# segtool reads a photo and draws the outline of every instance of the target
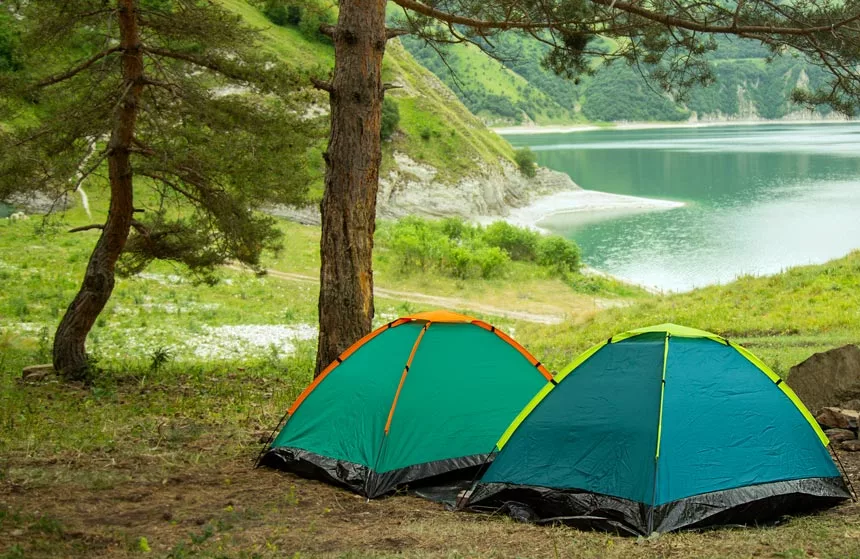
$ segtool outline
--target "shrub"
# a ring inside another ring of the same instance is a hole
[[[264,14],[274,25],[284,26],[288,24],[296,25],[301,18],[301,13],[297,6],[287,6],[283,0],[266,0],[262,8]],[[294,22],[289,19],[291,13],[297,18]]]
[[[487,279],[501,276],[505,271],[510,258],[506,252],[496,247],[487,247],[475,253],[481,272],[481,277]]]
[[[516,150],[514,159],[518,166],[520,171],[523,175],[531,178],[536,175],[536,161],[534,153],[527,147]]]
[[[473,239],[480,232],[480,228],[466,222],[463,218],[457,217],[443,218],[439,223],[442,233],[452,240],[462,240]]]
[[[404,273],[425,272],[433,268],[445,275],[461,279],[498,277],[504,273],[510,260],[508,253],[501,248],[487,245],[481,237],[482,229],[459,218],[449,218],[439,221],[432,221],[414,217],[407,217],[393,223],[382,224],[378,230],[376,240],[379,246],[389,249],[391,261]]]
[[[459,279],[481,278],[488,279],[501,276],[510,260],[507,253],[496,247],[457,245],[450,247],[442,262],[442,272]]]
[[[381,131],[381,138],[385,140],[389,139],[397,129],[400,121],[400,116],[399,107],[396,101],[391,98],[385,97],[382,104]]]
[[[485,243],[492,247],[497,247],[507,252],[511,259],[519,261],[534,261],[537,257],[537,248],[540,236],[536,231],[514,226],[504,221],[497,221],[488,226],[484,231],[482,237]]]
[[[324,24],[332,26],[335,22],[335,18],[332,11],[319,6],[318,7],[304,8],[301,14],[301,20],[298,24],[298,29],[306,38],[322,42],[331,43],[331,39],[320,32],[320,26]]]
[[[579,247],[572,241],[556,235],[541,238],[537,248],[537,260],[540,265],[548,268],[554,273],[560,275],[564,275],[570,272],[578,272],[581,264]]]
[[[429,128],[425,127],[420,130],[419,134],[422,140],[427,141],[429,141],[432,135],[432,131]]]
[[[448,250],[448,241],[441,232],[434,229],[428,221],[413,217],[406,217],[393,224],[385,233],[382,240],[393,252],[401,272],[410,273],[417,270],[426,271],[434,264],[439,262]]]

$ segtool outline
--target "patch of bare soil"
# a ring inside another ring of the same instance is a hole
[[[304,556],[404,554],[415,556],[499,556],[650,557],[654,556],[697,557],[723,550],[716,556],[782,556],[781,548],[801,550],[790,557],[831,556],[812,533],[829,532],[842,543],[835,551],[860,551],[860,528],[860,508],[853,502],[791,524],[794,528],[716,530],[699,534],[673,534],[648,542],[558,527],[543,527],[516,523],[507,518],[447,511],[442,506],[406,494],[373,501],[325,484],[266,469],[253,469],[247,456],[220,464],[190,468],[181,474],[157,479],[158,465],[115,465],[134,473],[104,486],[92,482],[106,466],[91,470],[91,482],[63,483],[67,464],[39,463],[43,479],[59,481],[29,485],[0,481],[0,553],[21,550],[26,557],[139,557],[149,549],[153,556],[283,557],[299,552]],[[860,453],[839,453],[855,485],[860,475]],[[75,468],[95,467],[79,461]]]

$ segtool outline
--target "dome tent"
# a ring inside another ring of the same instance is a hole
[[[400,318],[376,330],[354,344],[320,374],[289,408],[287,421],[261,459],[260,464],[339,484],[370,498],[381,496],[407,483],[416,484],[443,476],[468,482],[474,480],[475,470],[486,463],[497,440],[519,411],[552,378],[547,369],[510,337],[483,321],[446,311],[435,311]]]
[[[619,334],[589,349],[555,377],[520,413],[497,444],[497,456],[469,495],[467,506],[474,510],[503,509],[522,518],[642,535],[717,524],[760,522],[790,513],[834,505],[850,495],[827,449],[828,440],[807,410],[783,380],[747,350],[717,335],[669,323]]]

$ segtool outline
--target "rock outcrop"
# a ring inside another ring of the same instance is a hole
[[[860,348],[854,345],[847,345],[842,347],[815,354],[803,362],[791,368],[788,377],[790,385],[804,403],[814,414],[818,414],[826,405],[850,409],[860,409]]]
[[[394,219],[409,215],[416,215],[428,217],[443,217],[458,216],[466,218],[481,216],[507,216],[511,209],[528,205],[535,198],[557,192],[581,189],[566,174],[544,168],[538,168],[536,176],[532,178],[524,177],[510,162],[502,162],[499,169],[478,168],[475,174],[463,177],[451,184],[438,179],[438,169],[414,160],[405,154],[396,151],[394,157],[397,167],[385,176],[380,177],[377,204],[377,218]],[[304,224],[320,224],[319,208],[315,205],[299,208],[283,206],[269,209],[269,213]]]

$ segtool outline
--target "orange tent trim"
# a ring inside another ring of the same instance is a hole
[[[362,346],[386,330],[411,321],[407,317],[398,319],[382,326],[371,332],[360,339],[342,353],[319,374],[313,381],[299,396],[288,410],[287,414],[291,417],[299,406],[308,396],[324,379],[329,374],[340,364]]]
[[[508,343],[518,351],[550,382],[554,376],[530,352],[512,338],[488,323],[473,317],[445,310],[437,310],[418,313],[397,319],[378,328],[360,339],[339,355],[337,359],[327,366],[299,396],[288,410],[288,416],[292,416],[298,407],[321,382],[339,365],[362,346],[386,330],[409,322],[426,322],[425,328],[421,331],[410,356],[394,401],[386,426],[387,433],[399,393],[418,344],[427,328],[432,322],[445,323],[471,323],[495,334]]]
[[[432,323],[428,321],[422,329],[413,345],[412,349],[405,366],[389,412],[384,430],[385,434],[388,434],[393,416],[401,391],[419,345],[425,333],[429,328]]]

